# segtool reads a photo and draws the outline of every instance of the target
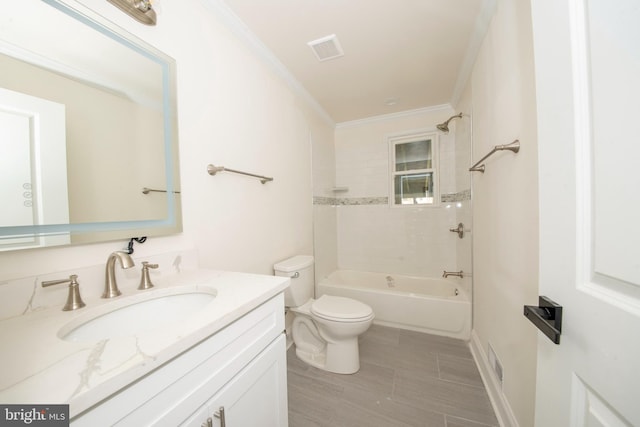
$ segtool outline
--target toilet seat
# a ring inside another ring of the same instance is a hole
[[[327,320],[339,322],[360,322],[368,320],[372,318],[374,313],[371,307],[359,301],[352,299],[343,297],[323,295],[312,303],[310,309],[311,314],[320,318]]]

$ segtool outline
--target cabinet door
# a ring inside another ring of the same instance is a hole
[[[207,418],[210,417],[208,407],[205,405],[198,409],[198,410],[182,423],[181,422],[180,427],[207,427]]]
[[[286,340],[284,334],[282,334],[253,360],[236,376],[228,383],[208,402],[209,414],[214,420],[213,425],[217,427],[221,426],[220,408],[224,408],[225,427],[288,427],[287,391],[286,376]]]

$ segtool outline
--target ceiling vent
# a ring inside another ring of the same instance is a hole
[[[315,55],[319,61],[324,61],[340,57],[344,55],[342,48],[335,34],[327,36],[307,43],[312,49]]]

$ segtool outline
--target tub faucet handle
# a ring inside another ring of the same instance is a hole
[[[459,238],[462,239],[464,236],[464,225],[463,223],[459,223],[457,228],[450,228],[449,231],[452,232],[457,233]]]

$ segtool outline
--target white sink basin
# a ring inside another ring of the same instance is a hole
[[[148,331],[157,330],[184,320],[208,306],[217,295],[215,289],[202,286],[183,286],[169,289],[162,289],[119,299],[89,310],[68,323],[59,330],[58,337],[66,341],[79,342],[94,342],[112,338],[132,336]]]

